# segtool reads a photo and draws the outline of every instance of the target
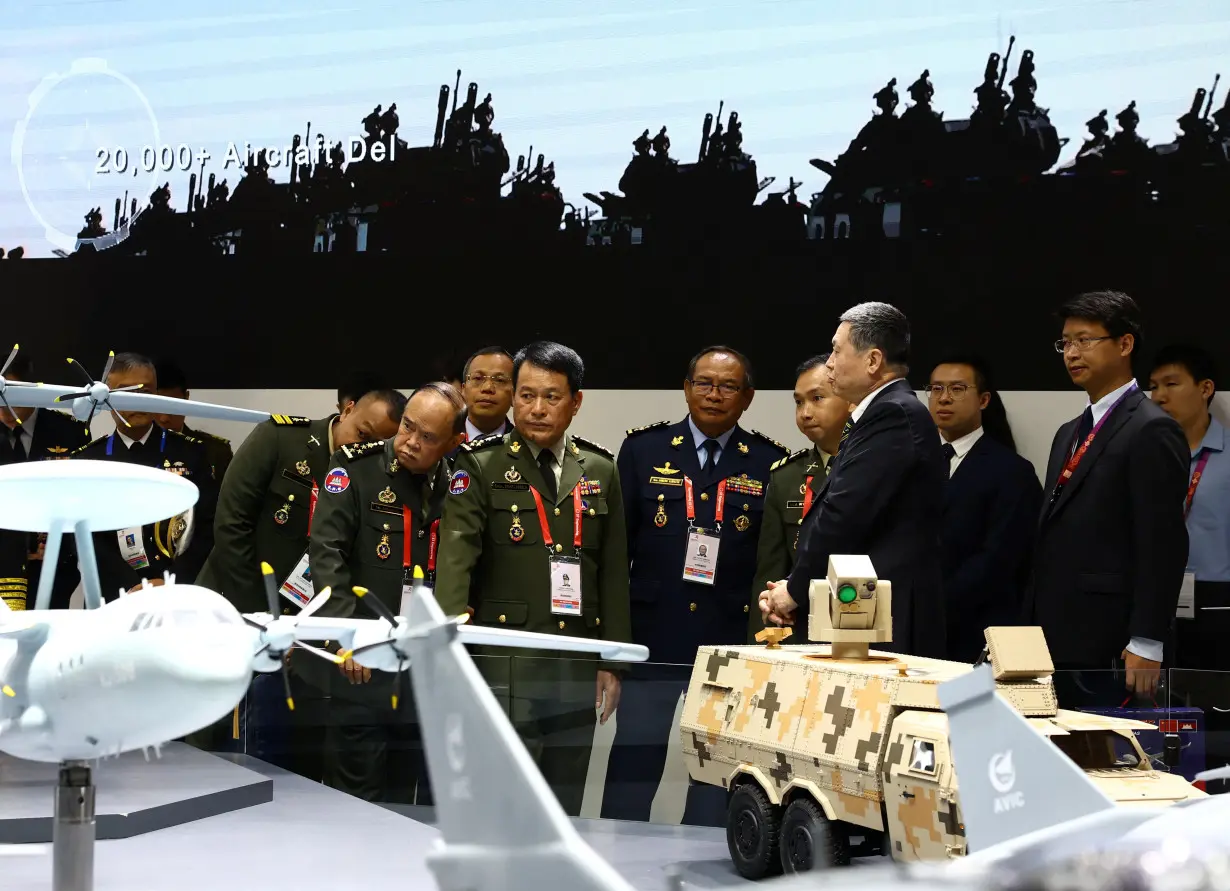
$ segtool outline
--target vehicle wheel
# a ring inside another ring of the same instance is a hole
[[[819,806],[809,799],[799,798],[789,804],[782,817],[780,832],[780,857],[783,871],[787,873],[805,872],[813,869],[849,864],[848,839],[842,828],[830,822]]]
[[[758,879],[779,872],[781,867],[778,851],[778,838],[780,819],[779,809],[771,803],[761,788],[753,783],[745,783],[734,790],[728,807],[727,822],[727,838],[729,852],[737,872],[746,879]]]

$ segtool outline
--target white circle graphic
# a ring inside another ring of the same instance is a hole
[[[995,790],[1000,794],[1004,794],[1011,790],[1015,783],[1015,772],[1012,760],[1012,752],[1011,750],[994,755],[990,760],[988,767],[988,779]]]

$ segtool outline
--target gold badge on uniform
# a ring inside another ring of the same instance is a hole
[[[400,465],[397,460],[393,460],[389,465],[388,469],[389,473],[396,473]]]
[[[380,543],[377,545],[376,552],[378,558],[382,560],[387,560],[391,554],[391,548],[389,542],[389,536],[387,535],[382,535]]]
[[[750,526],[750,519],[745,515],[739,515],[734,522],[736,529],[741,532],[746,531]]]
[[[684,436],[675,436],[671,441],[671,445],[677,449],[684,441]]]
[[[680,470],[676,468],[672,468],[669,461],[660,467],[656,466],[653,469],[657,472],[664,475],[671,476],[678,474]]]
[[[660,528],[665,526],[668,520],[667,516],[664,510],[664,504],[660,502],[658,505],[658,510],[653,519],[655,526]]]
[[[289,518],[289,510],[290,504],[287,502],[274,512],[273,519],[279,525],[283,525],[287,523]]]
[[[748,446],[741,442],[737,444],[738,451],[742,454],[748,454],[749,450]]]
[[[512,483],[518,483],[521,479],[521,474],[515,469],[510,469],[505,472],[504,477],[507,482]]]
[[[310,464],[305,460],[301,460],[295,463],[295,471],[301,475],[306,476],[311,476]]]
[[[396,500],[396,495],[387,485],[384,490],[379,493],[377,497],[380,503],[385,504],[393,504]]]
[[[508,532],[510,539],[514,542],[520,542],[524,536],[524,529],[520,522],[519,516],[514,515],[512,524]]]
[[[513,441],[510,445],[510,451],[514,454],[519,453],[521,445],[519,441]]]
[[[801,494],[805,494],[806,492],[806,482],[805,482],[801,484],[800,483],[799,492]]]

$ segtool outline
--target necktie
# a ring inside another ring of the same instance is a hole
[[[835,462],[835,456],[833,457],[829,457],[824,465],[825,476],[828,477],[831,473],[832,468]]]
[[[853,424],[852,418],[848,418],[844,425],[838,449],[839,454],[852,430]]]
[[[26,460],[29,456],[29,440],[25,430],[21,425],[17,425],[13,430],[14,436],[13,448],[14,452],[14,459],[19,461]]]
[[[131,458],[135,461],[140,461],[143,459],[144,445],[141,441],[133,441],[130,445],[128,451]]]
[[[718,441],[710,438],[705,440],[702,447],[706,454],[706,459],[702,466],[702,469],[711,468],[716,465],[720,450],[720,445]]]
[[[1093,426],[1092,411],[1092,406],[1087,406],[1082,414],[1080,419],[1071,453],[1074,453],[1083,443],[1091,431]]]
[[[542,449],[539,454],[537,461],[541,469],[545,485],[546,492],[552,505],[556,501],[557,495],[557,485],[554,470],[554,456],[550,450],[546,449]]]
[[[956,455],[955,447],[950,443],[944,443],[942,447],[942,452],[946,461],[951,461]]]

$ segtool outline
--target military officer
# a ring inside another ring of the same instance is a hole
[[[537,342],[520,349],[513,362],[513,432],[465,444],[456,461],[443,514],[436,598],[446,615],[464,613],[473,583],[472,607],[476,624],[615,640],[629,639],[628,568],[623,505],[613,454],[567,431],[582,403],[583,362],[573,350],[557,343]],[[495,687],[510,686],[512,720],[562,806],[570,814],[579,816],[598,707],[603,724],[617,708],[620,692],[618,668],[571,655],[553,659],[548,652],[500,650],[479,661]]]
[[[833,394],[826,355],[809,358],[797,368],[794,392],[796,426],[813,444],[812,448],[797,451],[771,465],[757,554],[755,580],[749,595],[749,644],[764,626],[761,612],[756,604],[759,592],[768,587],[768,582],[787,577],[794,564],[799,529],[831,468],[839,446],[844,427],[854,407]]]
[[[229,440],[211,433],[190,427],[185,422],[185,416],[162,414],[157,417],[157,423],[163,428],[182,433],[203,443],[216,479],[220,484],[233,457],[233,451]],[[169,398],[190,399],[186,377],[180,368],[172,362],[164,360],[156,363],[156,373],[159,386],[158,394]]]
[[[141,412],[111,413],[117,430],[70,453],[70,458],[126,462],[160,468],[184,477],[197,485],[199,492],[197,503],[186,513],[138,528],[92,533],[103,598],[111,601],[121,592],[133,590],[145,584],[161,586],[165,571],[175,574],[177,583],[193,584],[212,546],[217,490],[203,444],[196,439],[158,427],[152,414]],[[105,382],[112,390],[139,384],[144,391],[153,392],[157,387],[154,363],[144,356],[128,352],[117,354]],[[75,550],[71,537],[65,536],[63,548]]]
[[[15,461],[66,459],[70,452],[90,442],[90,426],[65,412],[48,409],[20,408],[10,410],[0,405],[0,452],[7,452],[8,460]],[[14,533],[27,541],[23,555],[30,591],[36,591],[41,573],[47,537],[45,533]],[[53,583],[53,600],[65,603],[71,594],[75,566],[62,548],[56,577]],[[19,353],[5,373],[6,379],[12,381],[34,381],[34,364],[26,355]]]
[[[630,667],[608,767],[602,817],[647,821],[665,763],[675,706],[687,683],[699,645],[742,644],[746,638],[758,537],[760,533],[769,466],[789,452],[782,444],[738,425],[754,396],[752,369],[745,355],[727,346],[710,346],[691,358],[683,386],[689,416],[673,425],[662,422],[628,432],[618,460],[628,530],[633,641],[650,647],[650,664]],[[685,823],[713,824],[724,820],[726,802],[709,787],[689,786]]]
[[[357,604],[354,585],[365,588],[395,613],[401,612],[401,600],[412,584],[414,566],[424,569],[428,586],[434,583],[439,540],[440,516],[449,481],[448,453],[465,437],[466,403],[458,390],[445,382],[424,384],[411,395],[394,438],[344,447],[334,455],[317,509],[309,551],[315,586],[331,588],[331,599],[318,614],[350,618]],[[338,667],[301,652],[293,658],[303,674],[331,692],[330,715],[326,732],[325,783],[367,801],[430,804],[430,790],[407,673],[373,672],[350,660]],[[396,712],[390,704],[395,693],[400,703]]]

